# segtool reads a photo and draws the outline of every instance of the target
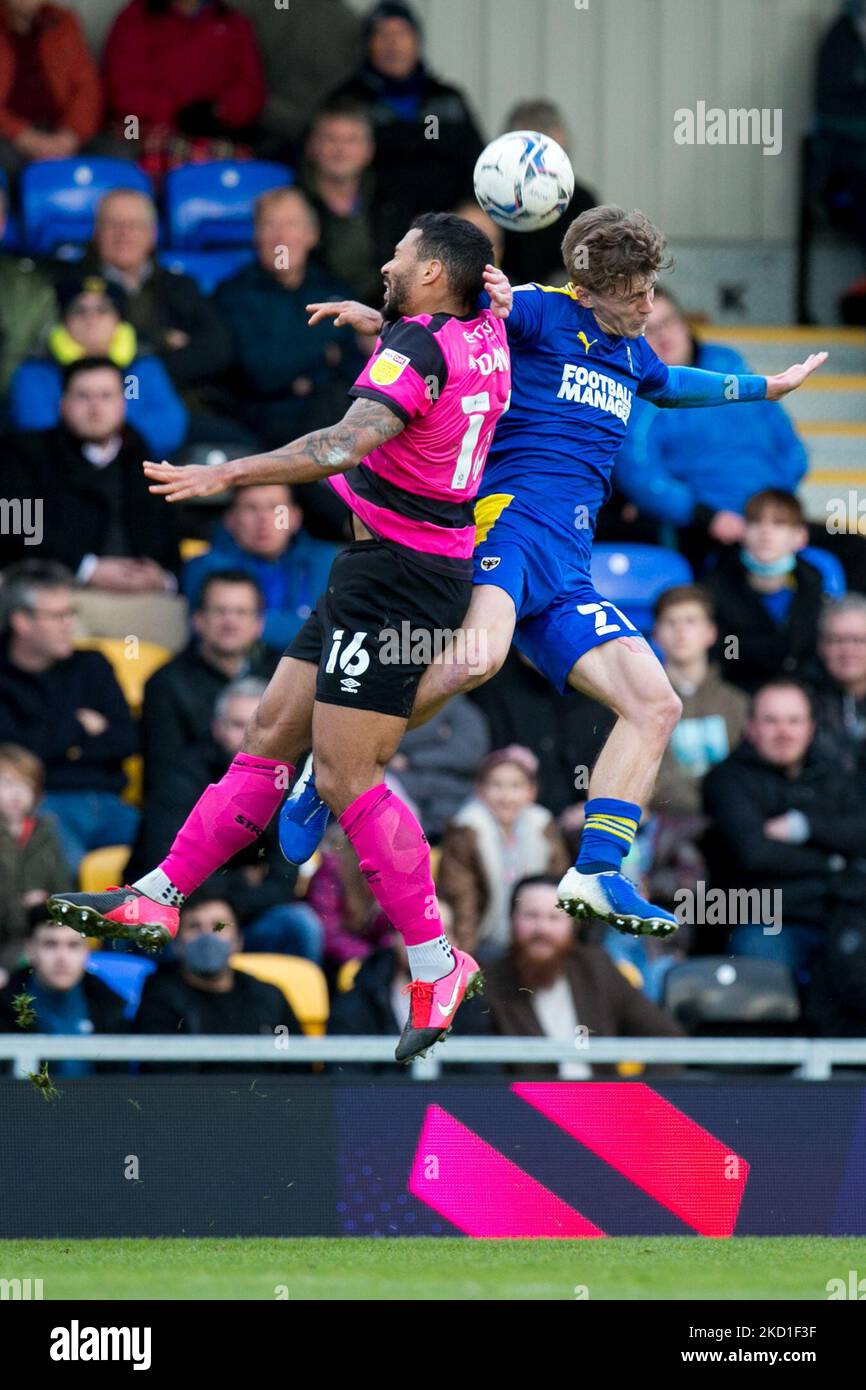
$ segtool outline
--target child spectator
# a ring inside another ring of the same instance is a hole
[[[173,452],[184,440],[188,425],[188,414],[159,357],[139,355],[137,336],[131,324],[124,321],[125,295],[119,286],[98,276],[70,276],[57,290],[61,320],[49,333],[45,360],[28,359],[15,371],[10,388],[10,416],[17,431],[48,429],[58,424],[65,368],[81,359],[106,357],[123,372],[128,419],[157,457]]]
[[[564,873],[570,860],[549,811],[536,803],[538,760],[526,747],[514,744],[489,754],[479,765],[474,796],[458,811],[444,833],[437,887],[454,908],[454,939],[462,948],[489,960],[502,954],[509,940],[509,901],[513,884],[527,875],[542,873]]]
[[[68,870],[53,818],[38,813],[38,803],[43,789],[44,769],[40,759],[18,744],[0,744],[0,985],[7,983],[8,973],[19,964],[27,934],[28,911],[44,903],[51,894],[68,886]]]
[[[725,660],[724,670],[731,681],[746,691],[753,691],[763,682],[781,674],[793,677],[808,671],[815,661],[818,622],[824,599],[820,573],[799,555],[808,538],[799,501],[789,493],[770,489],[752,496],[745,505],[743,542],[725,552],[702,582],[713,602],[719,635],[715,653]]]

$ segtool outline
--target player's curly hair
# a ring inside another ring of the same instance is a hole
[[[589,209],[578,216],[569,226],[562,243],[563,261],[571,283],[599,293],[609,293],[622,283],[645,278],[670,268],[673,260],[665,255],[667,238],[641,211],[627,212],[618,206],[604,205]]]

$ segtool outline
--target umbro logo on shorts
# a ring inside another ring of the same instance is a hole
[[[354,694],[360,687],[360,682],[351,677],[341,679],[340,685],[341,690],[346,693]]]
[[[480,568],[484,571],[489,571],[495,569],[501,562],[501,557],[483,557],[480,562]]]

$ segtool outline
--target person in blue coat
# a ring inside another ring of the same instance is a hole
[[[777,402],[754,402],[748,411],[711,411],[695,408],[664,411],[637,397],[633,403],[631,427],[616,462],[615,479],[618,489],[646,515],[692,532],[687,549],[706,552],[714,541],[727,545],[741,541],[745,527],[743,511],[749,497],[771,488],[794,494],[808,467],[807,453],[787,413]],[[750,371],[739,353],[724,345],[696,341],[678,304],[668,291],[656,287],[654,308],[645,332],[649,344],[668,366],[695,367],[732,376]]]
[[[206,577],[217,570],[240,570],[254,577],[265,595],[265,622],[262,636],[264,643],[281,651],[291,642],[324,591],[330,567],[339,547],[312,537],[302,527],[302,514],[287,484],[262,484],[238,489],[213,538],[210,550],[185,564],[181,585],[192,606]]]
[[[97,275],[77,275],[62,282],[56,290],[62,319],[49,333],[46,357],[25,360],[17,369],[10,384],[10,423],[16,431],[50,430],[59,423],[64,369],[76,360],[87,357],[107,357],[123,371],[128,423],[138,430],[155,456],[161,457],[177,449],[184,442],[188,428],[188,412],[158,356],[140,355],[135,330],[124,318],[125,297],[121,288]]]

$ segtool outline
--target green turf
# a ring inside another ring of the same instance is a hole
[[[678,1238],[615,1238],[580,1241],[478,1241],[458,1239],[192,1239],[61,1241],[0,1241],[0,1278],[42,1278],[44,1299],[275,1299],[281,1286],[291,1300],[446,1299],[573,1300],[584,1286],[590,1299],[782,1299],[825,1300],[827,1280],[848,1277],[848,1270],[866,1270],[866,1239],[813,1237],[708,1239]]]

